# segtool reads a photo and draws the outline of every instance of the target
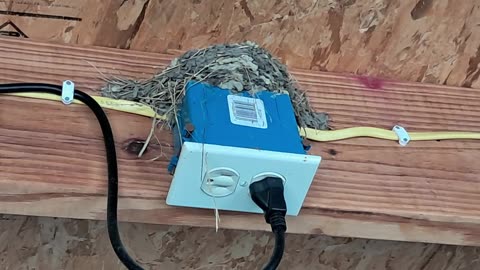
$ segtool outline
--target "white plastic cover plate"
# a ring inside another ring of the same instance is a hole
[[[248,212],[262,213],[261,209],[251,200],[249,193],[249,186],[252,181],[258,180],[258,175],[279,175],[284,181],[288,215],[298,215],[321,160],[319,156],[284,153],[260,150],[205,144],[189,142],[185,141],[166,201],[167,205],[215,209]]]

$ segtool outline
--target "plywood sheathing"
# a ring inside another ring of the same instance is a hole
[[[475,0],[454,1],[450,0],[392,0],[292,1],[277,1],[245,0],[229,1],[201,0],[131,1],[109,0],[100,2],[91,0],[59,0],[51,2],[19,1],[0,2],[0,10],[16,11],[57,15],[79,18],[81,21],[6,15],[0,14],[0,24],[10,20],[32,39],[122,48],[156,52],[164,52],[202,47],[217,43],[251,40],[264,46],[280,57],[291,67],[352,73],[459,86],[480,87],[479,77],[480,47],[480,3]]]
[[[153,1],[148,4],[145,15],[138,32],[132,39],[131,48],[150,51],[165,51],[169,49],[186,49],[205,46],[215,43],[249,40],[255,41],[264,46],[283,59],[291,67],[354,73],[441,84],[480,87],[478,80],[480,56],[480,33],[478,26],[480,19],[480,4],[476,1],[434,1],[430,0],[410,1],[387,1],[377,0],[355,1],[282,1],[275,3],[271,1],[243,1],[193,1]]]
[[[258,269],[268,260],[273,243],[271,233],[246,231],[220,230],[217,234],[214,229],[123,223],[120,227],[126,244],[134,257],[139,260],[146,269],[177,269],[218,270],[233,269],[237,270]],[[471,270],[480,269],[480,248],[442,245],[343,238],[335,238],[324,236],[288,234],[285,254],[280,269],[303,270],[350,270],[354,269],[407,270]],[[105,222],[101,221],[43,218],[2,215],[0,221],[0,269],[53,269],[76,270],[107,269],[121,269],[108,240]]]

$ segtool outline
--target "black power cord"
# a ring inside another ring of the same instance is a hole
[[[130,257],[121,240],[118,228],[117,214],[118,202],[118,172],[115,145],[112,130],[107,117],[100,105],[91,97],[87,94],[76,89],[74,93],[74,98],[82,102],[90,108],[95,115],[101,127],[103,135],[106,151],[106,155],[108,170],[108,184],[107,207],[107,228],[111,244],[116,254],[122,263],[130,270],[144,270],[141,266]],[[33,92],[40,93],[48,93],[62,96],[62,87],[57,85],[33,83],[15,83],[13,84],[0,84],[0,94]]]
[[[249,187],[251,198],[264,212],[265,219],[268,224],[270,224],[275,237],[275,244],[273,253],[270,260],[263,269],[266,270],[276,270],[283,256],[285,244],[285,233],[287,228],[285,218],[287,210],[286,203],[284,197],[284,188],[282,179],[275,177],[266,177],[266,178],[252,183]]]

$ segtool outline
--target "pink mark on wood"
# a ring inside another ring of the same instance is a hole
[[[356,77],[359,82],[360,82],[366,87],[377,90],[382,89],[384,85],[384,81],[381,79],[365,76],[360,76]]]

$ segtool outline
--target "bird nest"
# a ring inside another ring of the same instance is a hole
[[[257,92],[265,90],[282,93],[287,92],[291,99],[297,121],[299,126],[320,129],[328,129],[328,114],[314,112],[307,99],[304,92],[300,90],[296,81],[288,72],[286,66],[282,64],[266,50],[251,41],[238,44],[227,44],[215,45],[202,49],[191,50],[173,60],[167,68],[149,79],[139,80],[116,78],[109,79],[107,84],[102,90],[102,95],[113,98],[135,101],[148,105],[154,109],[157,113],[166,116],[170,125],[175,122],[176,108],[182,101],[187,83],[192,80],[206,83],[235,92],[247,91],[253,95]]]

